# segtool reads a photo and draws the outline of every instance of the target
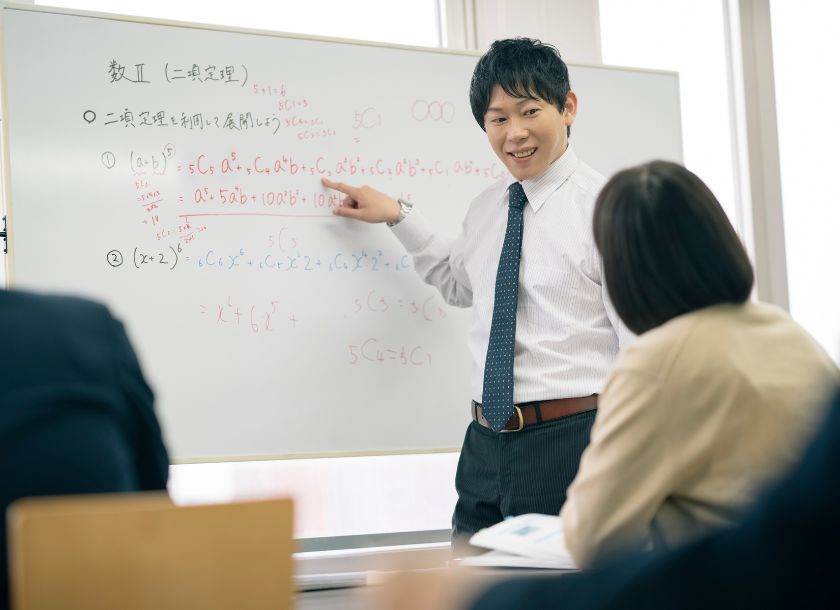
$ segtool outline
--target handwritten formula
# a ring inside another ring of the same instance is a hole
[[[122,104],[92,103],[78,110],[85,127],[109,144],[98,153],[98,170],[124,184],[123,209],[128,239],[119,239],[119,230],[102,251],[106,272],[139,278],[176,277],[183,283],[229,289],[226,295],[193,303],[179,302],[178,307],[206,333],[240,334],[265,340],[311,332],[332,315],[360,337],[329,349],[341,351],[341,362],[352,367],[394,367],[411,371],[432,367],[437,343],[399,337],[399,328],[447,328],[451,312],[438,295],[418,286],[411,257],[393,243],[353,242],[348,222],[331,214],[345,196],[322,186],[320,178],[378,185],[422,207],[422,195],[433,185],[459,181],[475,192],[505,175],[505,168],[491,157],[453,154],[446,142],[434,151],[415,152],[410,137],[401,147],[385,148],[371,143],[401,138],[406,128],[424,131],[452,126],[464,108],[445,96],[420,92],[397,105],[379,98],[342,107],[291,76],[280,78],[237,56],[158,59],[121,54],[103,60],[100,65],[102,85],[117,93]],[[306,297],[329,299],[330,308],[300,307]]]

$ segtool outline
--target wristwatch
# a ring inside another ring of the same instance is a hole
[[[398,201],[400,207],[399,211],[399,215],[396,221],[390,222],[386,222],[387,226],[392,227],[396,225],[403,220],[411,211],[413,206],[413,202],[400,198],[396,201]]]

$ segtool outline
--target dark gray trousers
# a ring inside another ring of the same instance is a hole
[[[476,531],[499,522],[506,517],[529,513],[558,514],[566,498],[566,490],[576,475],[582,453],[589,442],[591,429],[597,410],[591,410],[532,426],[518,432],[496,433],[474,422],[468,426],[458,464],[455,483],[458,499],[452,519],[452,541],[455,554],[468,554],[484,550],[469,547],[467,540]]]

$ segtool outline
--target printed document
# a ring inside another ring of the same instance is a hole
[[[510,518],[488,528],[482,529],[471,537],[470,543],[476,546],[492,549],[489,553],[462,559],[461,565],[486,566],[531,567],[562,569],[578,569],[566,548],[561,520],[558,515],[548,515],[531,513]]]

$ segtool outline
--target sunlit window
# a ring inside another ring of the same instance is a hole
[[[34,3],[83,10],[124,14],[162,19],[332,37],[336,37],[421,46],[439,47],[438,0],[352,0],[310,0],[306,2],[277,0],[270,2],[262,0],[239,0],[235,2],[195,2],[191,0],[51,0]]]
[[[602,55],[605,64],[674,71],[679,74],[685,164],[705,181],[720,201],[733,223],[737,225],[735,186],[728,86],[723,3],[691,0],[600,0]],[[628,120],[632,121],[633,100],[622,100],[628,110]]]
[[[840,88],[836,73],[837,60],[840,56],[840,39],[837,28],[840,21],[840,4],[832,0],[802,0],[795,2],[771,0],[771,16],[787,265],[791,314],[818,339],[835,360],[840,361],[840,284],[837,266],[840,259],[840,183],[837,179],[838,145],[840,138],[840,114],[837,110]]]
[[[295,502],[295,533],[297,538],[303,538],[449,529],[456,498],[454,482],[457,453],[381,456],[175,465],[171,470],[170,493],[179,504],[215,502],[283,496],[292,496]]]

